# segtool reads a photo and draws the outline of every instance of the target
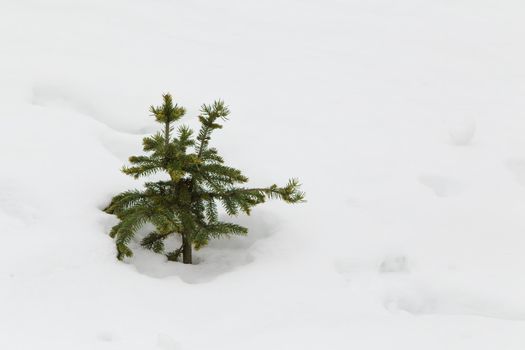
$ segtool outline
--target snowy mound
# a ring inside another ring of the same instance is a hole
[[[1,76],[0,87],[1,124],[0,223],[0,349],[94,350],[197,349],[440,349],[525,349],[525,149],[523,15],[522,2],[456,1],[234,1],[98,0],[0,1]],[[162,92],[169,92],[189,111],[183,122],[194,125],[200,105],[222,97],[233,112],[214,142],[229,163],[246,171],[252,185],[282,183],[294,175],[303,182],[308,202],[295,207],[272,201],[249,216],[235,218],[250,229],[249,237],[217,241],[196,253],[197,264],[188,267],[143,250],[125,263],[115,260],[114,242],[106,234],[116,219],[100,211],[115,193],[142,185],[118,172],[129,155],[141,153],[141,138],[156,129],[147,107],[159,103]]]

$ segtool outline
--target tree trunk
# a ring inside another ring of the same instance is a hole
[[[186,235],[183,235],[183,252],[182,250],[183,258],[183,263],[186,264],[192,264],[192,245],[191,240],[186,237]]]

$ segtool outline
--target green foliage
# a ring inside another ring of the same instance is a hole
[[[217,101],[210,105],[202,105],[199,119],[201,126],[196,138],[188,126],[180,125],[175,132],[173,124],[184,116],[186,110],[174,103],[170,94],[164,94],[162,105],[157,107],[151,106],[150,111],[157,121],[163,125],[162,131],[143,139],[143,148],[147,155],[129,157],[130,166],[122,167],[122,172],[135,178],[145,177],[161,172],[168,176],[168,180],[145,183],[143,190],[130,190],[116,195],[103,211],[117,216],[120,221],[111,229],[110,236],[115,239],[118,259],[132,256],[132,252],[128,245],[138,230],[147,223],[154,224],[155,230],[142,239],[141,246],[157,253],[164,253],[170,260],[177,261],[182,254],[185,263],[191,263],[191,247],[198,249],[207,244],[210,239],[247,234],[247,228],[232,223],[219,221],[218,204],[222,205],[228,215],[236,215],[241,212],[249,214],[254,206],[263,203],[268,199],[279,199],[289,203],[297,203],[304,202],[304,193],[300,191],[300,182],[296,179],[291,179],[284,188],[274,185],[262,188],[250,188],[239,186],[248,182],[248,178],[239,170],[225,165],[223,159],[215,148],[209,147],[211,136],[214,131],[222,128],[221,121],[226,121],[229,111],[222,100]],[[184,243],[179,249],[165,253],[164,240],[171,235],[180,235]]]

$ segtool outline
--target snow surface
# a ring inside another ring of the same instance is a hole
[[[0,174],[0,350],[158,349],[360,349],[477,349],[525,349],[525,93],[524,2],[515,0],[406,0],[246,1],[93,0],[0,0],[0,105],[2,170]],[[214,141],[229,163],[246,171],[254,185],[286,182],[290,176],[300,177],[309,202],[295,207],[273,202],[256,209],[251,217],[237,218],[251,229],[249,237],[214,242],[196,254],[199,263],[193,266],[166,262],[161,256],[138,250],[133,260],[123,264],[115,259],[113,242],[106,234],[116,219],[100,211],[114,193],[141,185],[118,172],[128,156],[140,152],[140,139],[157,128],[147,111],[149,104],[159,104],[161,92],[170,92],[189,110],[185,122],[195,125],[199,104],[223,97],[233,110],[230,120]]]

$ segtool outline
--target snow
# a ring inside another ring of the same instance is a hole
[[[248,1],[87,0],[0,1],[0,105],[2,170],[0,181],[0,349],[171,349],[477,349],[525,349],[525,237],[525,87],[523,3],[516,0],[501,1],[331,0]],[[253,185],[283,183],[294,175],[302,180],[309,202],[292,207],[275,201],[254,210],[253,216],[235,218],[250,228],[249,237],[218,241],[196,253],[197,265],[189,266],[165,261],[161,256],[137,248],[135,257],[124,264],[115,259],[114,244],[107,234],[116,219],[100,211],[115,193],[141,185],[118,171],[129,155],[140,153],[140,139],[157,128],[146,109],[160,102],[161,92],[170,92],[189,112],[184,121],[195,127],[199,106],[222,97],[229,105],[233,115],[213,141],[230,164],[246,171]]]

